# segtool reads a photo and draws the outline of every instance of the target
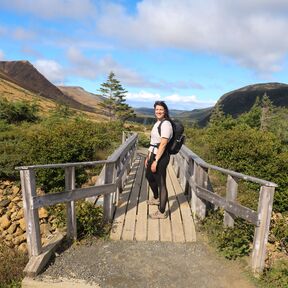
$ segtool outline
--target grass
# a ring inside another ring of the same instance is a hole
[[[5,243],[0,243],[0,264],[1,262],[0,269],[0,288],[12,288],[21,287],[21,282],[24,276],[23,271],[25,267],[28,262],[28,255],[23,253],[19,251],[15,248],[11,248],[4,244]]]

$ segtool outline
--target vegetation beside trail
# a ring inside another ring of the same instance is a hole
[[[195,127],[186,127],[187,141],[186,145],[207,162],[221,167],[274,182],[278,185],[274,196],[273,211],[271,222],[266,264],[266,268],[259,283],[260,287],[287,287],[288,279],[288,159],[288,119],[288,108],[274,108],[268,98],[264,96],[261,103],[258,99],[251,110],[236,119],[224,114],[220,106],[215,107],[208,126],[202,129]],[[240,219],[236,219],[234,228],[223,228],[223,210],[219,209],[210,213],[199,228],[206,232],[211,242],[227,259],[235,259],[249,255],[251,251],[254,232],[254,226]],[[237,201],[241,204],[257,210],[260,185],[240,180]],[[215,192],[223,195],[226,190],[226,177],[217,172],[211,172],[210,176]]]

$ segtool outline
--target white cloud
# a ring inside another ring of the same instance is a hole
[[[96,12],[96,8],[92,0],[48,0],[36,0],[38,1],[30,0],[1,0],[0,7],[12,10],[21,11],[21,13],[26,12],[31,13],[38,17],[48,19],[61,18],[84,19],[90,16],[94,16]]]
[[[160,94],[156,93],[152,93],[144,91],[141,91],[137,93],[127,93],[127,97],[126,98],[127,100],[140,101],[150,100],[154,101],[158,100],[162,100]]]
[[[123,44],[127,45],[145,48],[156,47],[166,47],[177,48],[195,51],[204,51],[208,53],[219,54],[233,59],[241,65],[263,72],[274,72],[281,69],[281,62],[288,50],[288,40],[286,36],[288,24],[288,2],[283,0],[246,0],[242,1],[220,0],[195,1],[189,0],[144,0],[137,3],[137,11],[135,15],[129,14],[122,6],[114,4],[107,4],[100,16],[98,23],[98,29],[104,34],[121,40]]]
[[[0,60],[3,61],[4,59],[4,53],[1,49],[0,51]]]
[[[217,102],[215,101],[202,101],[198,99],[195,95],[188,96],[176,94],[174,94],[166,96],[161,96],[161,95],[157,93],[153,93],[145,91],[141,91],[138,93],[127,93],[127,98],[126,96],[127,101],[133,105],[138,107],[141,106],[149,106],[153,107],[153,103],[158,100],[165,101],[171,109],[175,107],[176,103],[180,109],[192,110],[196,107],[201,108],[212,106]]]
[[[55,83],[56,85],[60,84],[64,84],[63,83],[65,77],[64,74],[64,70],[57,62],[53,60],[49,60],[41,59],[42,60],[37,60],[34,64],[35,68],[42,74],[51,82]]]

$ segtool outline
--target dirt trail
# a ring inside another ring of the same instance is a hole
[[[91,283],[99,284],[100,287],[132,287],[149,287],[154,288],[161,287],[193,287],[234,288],[232,287],[250,288],[254,287],[242,273],[235,263],[231,262],[219,257],[205,244],[200,242],[194,243],[136,242],[120,241],[115,242],[98,240],[94,242],[83,245],[74,245],[59,256],[55,260],[39,278],[48,276],[54,278],[62,277],[72,279],[81,279]]]

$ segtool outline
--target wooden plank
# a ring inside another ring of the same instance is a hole
[[[236,216],[248,221],[257,226],[259,226],[258,213],[253,210],[241,205],[234,202],[228,201],[224,198],[210,191],[205,189],[198,186],[197,187],[196,192],[197,196],[206,200],[218,206],[224,208],[226,212],[227,211],[235,215]]]
[[[133,240],[134,238],[135,231],[136,215],[138,198],[141,186],[144,168],[144,159],[145,158],[141,157],[138,170],[137,171],[134,185],[132,190],[130,196],[128,204],[127,209],[124,226],[123,228],[122,239],[125,240]]]
[[[104,195],[108,193],[108,194],[114,191],[116,191],[116,185],[114,184],[105,184],[101,185],[89,187],[76,189],[69,191],[50,194],[48,194],[41,196],[37,196],[33,197],[33,201],[32,208],[34,209],[42,207],[54,205],[59,203],[63,203],[72,201],[76,201],[85,198],[100,195]]]
[[[266,251],[266,247],[268,240],[269,230],[272,211],[273,200],[275,189],[276,188],[272,187],[262,186],[260,190],[259,200],[258,207],[258,212],[260,223],[259,227],[255,227],[252,255],[252,259],[251,263],[252,269],[255,274],[258,274],[262,272],[265,266]]]
[[[177,180],[176,176],[171,166],[169,166],[168,169],[169,175],[171,179],[172,185],[173,183],[175,193],[179,203],[180,212],[182,216],[182,221],[184,229],[185,238],[186,242],[195,242],[196,240],[196,233],[195,224],[192,216],[192,212],[186,197],[185,198],[184,192],[180,184]]]
[[[147,240],[150,241],[159,241],[159,219],[153,219],[148,216],[148,227]],[[154,213],[158,210],[158,206],[154,205],[149,205],[148,208],[148,215],[152,215]],[[149,198],[152,199],[153,195],[153,193],[150,187],[149,188]]]
[[[28,249],[29,257],[36,256],[40,254],[42,249],[41,240],[38,209],[33,207],[32,208],[33,199],[36,195],[35,170],[21,170],[20,172],[23,201],[24,214],[26,226],[27,244]]]
[[[172,230],[172,236],[173,242],[185,242],[185,238],[183,228],[182,221],[180,213],[179,206],[171,179],[169,176],[169,173],[167,173],[167,178],[166,178],[168,193],[168,197],[170,209],[171,222]]]
[[[125,222],[125,216],[127,208],[127,204],[130,196],[130,193],[133,187],[136,174],[139,167],[139,160],[136,160],[132,168],[128,177],[126,185],[120,195],[118,206],[116,209],[114,218],[111,231],[110,234],[110,239],[113,240],[120,240],[122,235],[124,220]]]
[[[24,273],[29,277],[34,277],[38,275],[43,269],[46,265],[50,259],[53,253],[60,244],[65,236],[60,233],[58,233],[43,247],[43,251],[40,255],[31,257],[24,270]]]
[[[71,201],[66,203],[66,207],[67,227],[67,237],[68,241],[73,241],[77,240],[77,227],[76,216],[75,201]],[[65,190],[68,191],[75,189],[75,167],[66,167],[65,170]]]
[[[141,188],[139,197],[137,215],[135,233],[135,240],[138,241],[146,241],[147,239],[147,227],[148,207],[147,203],[148,195],[148,183],[145,177],[145,173],[143,173]]]
[[[172,242],[172,235],[171,224],[169,208],[169,204],[167,202],[167,207],[166,212],[168,213],[168,217],[166,219],[162,219],[158,222],[160,222],[160,241],[165,242],[165,241]]]
[[[237,178],[233,178],[233,177],[229,175],[227,176],[226,193],[226,199],[227,201],[236,202],[238,187]],[[224,226],[230,227],[234,227],[234,218],[235,216],[227,211],[224,211]]]

